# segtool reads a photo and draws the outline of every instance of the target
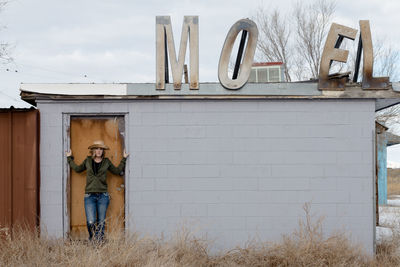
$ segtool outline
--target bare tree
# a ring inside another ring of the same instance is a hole
[[[332,22],[336,6],[335,1],[321,0],[315,0],[312,4],[306,4],[303,2],[299,2],[295,5],[285,14],[276,9],[268,12],[264,7],[259,7],[254,18],[260,30],[260,36],[258,44],[257,57],[262,60],[269,61],[279,61],[285,63],[285,77],[288,82],[294,80],[317,79],[319,74],[320,63],[324,45],[329,28]],[[395,50],[390,42],[386,41],[385,38],[378,38],[374,36],[373,47],[374,71],[374,76],[386,76],[390,77],[392,81],[399,79],[398,63],[400,59],[399,51]],[[333,62],[332,69],[335,71],[349,71],[354,72],[358,42],[354,42],[347,40],[342,43],[342,49],[346,49],[351,50],[348,62],[344,64],[337,62]],[[384,124],[393,127],[397,124],[400,124],[400,105],[396,105],[376,113],[376,120]]]
[[[300,59],[304,60],[308,69],[308,71],[311,75],[311,78],[317,78],[318,76],[321,56],[323,50],[323,46],[335,11],[336,4],[334,1],[318,0],[310,5],[305,5],[304,2],[298,2],[295,6],[293,11],[295,19],[295,26],[297,29],[297,33],[296,50]]]
[[[261,34],[259,39],[258,48],[259,58],[270,61],[279,61],[285,63],[285,75],[287,81],[291,81],[293,76],[298,80],[311,78],[315,78],[318,76],[320,60],[325,40],[336,6],[335,2],[324,0],[315,0],[317,1],[309,5],[299,1],[286,15],[282,15],[278,9],[268,12],[263,8],[259,8],[254,19],[258,25]],[[290,18],[294,18],[294,22],[290,23]]]
[[[266,61],[279,61],[285,63],[285,76],[287,81],[298,80],[318,79],[321,57],[326,37],[333,19],[336,7],[336,2],[328,0],[315,0],[310,4],[303,2],[299,2],[293,6],[286,14],[277,9],[273,9],[269,11],[263,7],[257,8],[256,15],[252,17],[256,22],[260,31],[260,36],[258,44],[257,58]],[[399,67],[400,52],[394,49],[391,43],[382,38],[378,38],[374,35],[374,76],[389,76],[392,81],[400,79]],[[355,60],[358,42],[354,42],[349,40],[345,40],[342,45],[342,49],[347,49],[351,51],[349,58],[347,63],[333,62],[332,67],[332,71],[349,71],[354,72]]]
[[[400,122],[400,115],[399,117],[400,111],[400,104],[396,104],[398,105],[391,106],[380,111],[376,112],[375,117],[378,122],[390,128],[390,131],[396,131],[399,126]]]
[[[381,49],[379,56],[374,57],[375,61],[376,70],[375,72],[377,76],[383,76],[390,77],[391,81],[398,80],[398,62],[400,58],[399,57],[399,51],[394,50],[391,44],[390,43],[386,45]]]
[[[379,37],[373,36],[373,51],[374,71],[373,75],[376,77],[389,77],[391,81],[399,81],[399,70],[398,72],[399,65],[400,55],[398,50],[394,49],[393,43],[385,37]],[[342,48],[350,51],[348,61],[346,64],[345,71],[350,71],[354,75],[356,57],[357,53],[358,45],[358,41],[352,43],[352,45],[347,44]],[[360,66],[360,70],[358,78],[358,82],[362,80],[362,74],[363,62],[361,59]]]
[[[10,54],[11,49],[11,45],[8,43],[4,42],[0,42],[0,63],[8,63],[12,61],[13,61],[13,59]],[[0,12],[4,10],[5,6],[10,2],[7,0],[0,0]],[[0,30],[4,29],[5,28],[4,26],[0,26]]]
[[[286,81],[291,82],[290,70],[292,65],[292,48],[289,42],[289,37],[291,32],[289,26],[285,22],[288,18],[283,17],[277,9],[276,9],[269,13],[262,8],[258,11],[256,15],[256,19],[259,25],[260,29],[260,33],[261,37],[257,45],[258,48],[268,61],[273,62],[283,62],[285,65],[285,73]]]
[[[392,43],[386,40],[386,38],[375,38],[373,41],[373,48],[374,70],[374,75],[382,77],[389,77],[393,81],[398,80],[399,78],[397,69],[398,69],[399,52],[393,49]],[[377,121],[388,127],[390,132],[396,132],[399,130],[400,120],[400,105],[398,104],[376,112],[375,117]]]

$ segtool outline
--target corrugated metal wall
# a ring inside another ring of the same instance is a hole
[[[0,227],[9,227],[21,223],[32,229],[38,225],[39,221],[39,136],[39,110],[0,109]]]

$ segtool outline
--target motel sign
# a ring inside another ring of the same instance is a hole
[[[198,16],[184,16],[179,49],[178,56],[175,50],[175,47],[170,16],[156,16],[156,90],[165,90],[165,83],[169,81],[168,63],[171,67],[174,90],[180,90],[182,85],[182,80],[187,44],[189,41],[189,88],[193,90],[199,90],[199,20]],[[256,48],[258,36],[258,31],[257,26],[251,19],[241,19],[232,25],[223,44],[218,67],[218,77],[221,84],[224,88],[231,90],[237,90],[243,87],[247,83],[250,73]],[[355,40],[357,34],[357,30],[340,24],[332,23],[331,27],[326,40],[320,63],[319,80],[318,88],[321,90],[344,90],[347,78],[339,75],[335,78],[329,77],[329,71],[332,61],[347,62],[349,51],[340,48],[341,43],[344,38]],[[388,89],[389,83],[389,77],[373,77],[373,54],[372,41],[369,22],[368,20],[360,20],[360,35],[357,56],[356,72],[358,76],[359,63],[361,56],[361,51],[363,51],[363,73],[362,88],[365,90],[377,90]],[[234,43],[240,31],[242,35],[243,50],[239,48],[237,66],[241,71],[232,77],[228,77],[228,66]],[[244,44],[247,39],[246,47],[244,49]]]

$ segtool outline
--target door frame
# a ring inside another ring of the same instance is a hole
[[[71,117],[94,117],[92,118],[101,117],[117,117],[115,116],[123,117],[124,121],[124,143],[128,153],[129,153],[129,128],[127,122],[129,119],[129,112],[106,112],[98,113],[100,112],[92,113],[94,112],[89,113],[69,112],[62,112],[62,118],[63,126],[62,132],[63,152],[62,150],[63,160],[62,190],[63,194],[62,200],[63,212],[63,226],[62,226],[64,238],[69,238],[70,226],[70,221],[69,206],[68,200],[70,192],[70,170],[65,153],[70,147],[70,129]],[[129,201],[128,197],[129,180],[128,178],[130,174],[129,161],[128,159],[125,168],[125,176],[124,205],[124,209],[125,217],[124,230],[126,234],[130,224],[129,216],[127,216],[127,211],[129,211]]]

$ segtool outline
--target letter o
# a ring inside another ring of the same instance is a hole
[[[223,87],[227,89],[237,90],[244,86],[248,79],[250,75],[252,65],[257,44],[258,36],[258,29],[256,24],[252,21],[248,19],[241,19],[234,24],[230,29],[225,40],[222,50],[219,62],[218,71],[218,76],[219,80]],[[248,39],[245,51],[240,70],[238,77],[234,80],[228,77],[228,66],[234,43],[238,35],[242,30],[246,30],[248,33]]]

